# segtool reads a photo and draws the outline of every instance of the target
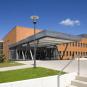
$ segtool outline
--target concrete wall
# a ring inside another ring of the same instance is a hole
[[[3,83],[0,84],[0,87],[58,87],[58,76],[56,75],[54,76],[52,76],[40,78],[27,80],[17,81],[15,82]],[[60,76],[60,87],[65,87],[69,85],[70,83],[71,85],[71,81],[75,79],[76,73],[69,73],[71,74],[67,74]]]

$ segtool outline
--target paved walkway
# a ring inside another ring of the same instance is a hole
[[[0,71],[3,71],[14,70],[26,68],[33,67],[33,65],[29,63],[33,61],[28,61],[29,64],[24,63],[27,61],[23,61],[22,63],[26,65],[21,65],[8,67],[0,68]],[[19,62],[18,60],[17,62]],[[20,62],[21,62],[21,61],[20,60]]]
[[[57,70],[61,70],[70,60],[49,60],[47,61],[37,61],[37,66],[44,67]],[[21,69],[31,67],[33,67],[33,61],[18,61],[16,62],[23,63],[26,65],[16,66],[10,67],[0,68],[0,71],[5,71],[10,70]],[[75,60],[63,71],[68,72],[77,72],[78,68],[78,62],[79,61]],[[82,59],[80,62],[80,73],[85,75],[86,74],[87,76],[87,59]]]

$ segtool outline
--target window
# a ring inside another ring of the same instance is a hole
[[[83,43],[81,43],[81,47],[83,47]]]
[[[77,51],[76,54],[77,56]]]
[[[74,46],[74,42],[73,41],[72,46]]]
[[[66,56],[68,56],[68,50],[66,53]]]
[[[72,56],[71,51],[70,52],[70,56]]]
[[[79,57],[80,56],[80,52],[78,52]]]
[[[69,43],[70,46],[72,46],[72,43]]]
[[[87,47],[86,46],[83,42],[83,47]]]
[[[80,43],[78,43],[78,47],[80,47]]]
[[[73,57],[74,55],[74,51],[72,55]]]
[[[75,42],[75,43],[76,48],[78,43],[76,42]]]
[[[83,56],[85,56],[85,52],[83,52]]]

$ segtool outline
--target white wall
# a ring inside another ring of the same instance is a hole
[[[18,81],[14,82],[2,83],[1,82],[0,87],[58,87],[57,83],[58,85],[58,76],[56,75],[54,76],[52,76],[40,78],[27,80]],[[65,87],[71,83],[71,80],[75,79],[76,73],[72,73],[68,74],[65,74],[61,76],[60,77],[60,87]]]

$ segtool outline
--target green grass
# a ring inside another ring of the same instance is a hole
[[[13,66],[23,65],[25,64],[15,62],[13,61],[9,62],[0,63],[0,68]]]
[[[0,72],[0,83],[7,82],[11,82],[21,80],[30,79],[43,77],[55,75],[57,75],[59,71],[45,68],[39,67],[35,68],[28,68],[24,69],[14,70],[8,71]],[[64,72],[61,73],[64,74]]]

